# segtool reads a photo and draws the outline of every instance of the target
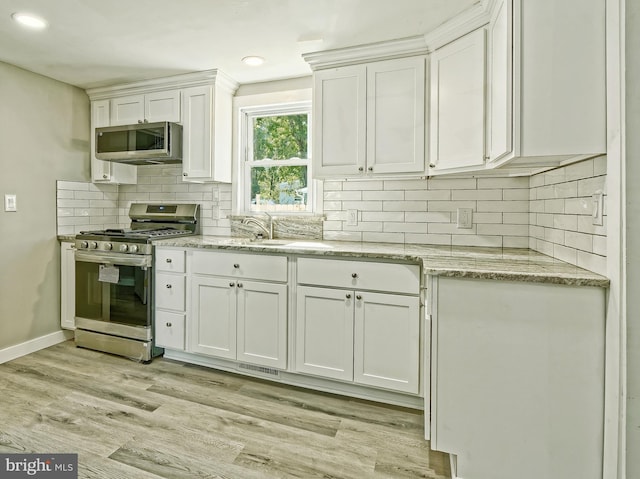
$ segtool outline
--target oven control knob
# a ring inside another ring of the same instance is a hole
[[[138,248],[139,249],[137,245],[131,245],[129,249],[130,254],[131,253],[135,253],[138,252]]]
[[[88,242],[86,241],[81,241],[80,244],[80,248],[84,248],[84,249],[88,248]]]
[[[97,249],[98,245],[99,244],[95,241],[92,241],[89,246],[90,246],[91,249]]]
[[[112,250],[113,246],[112,243],[107,243],[104,245],[104,249],[107,250]]]
[[[119,251],[122,252],[126,252],[128,249],[128,245],[124,244],[123,244],[119,246]]]

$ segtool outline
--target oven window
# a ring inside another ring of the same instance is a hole
[[[110,277],[105,280],[105,276],[100,274],[101,264],[76,261],[76,316],[88,319],[119,323],[134,326],[150,326],[151,322],[150,308],[151,308],[149,279],[151,270],[132,266],[117,266],[117,278]]]

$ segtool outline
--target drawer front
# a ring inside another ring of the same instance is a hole
[[[183,275],[168,273],[156,272],[155,295],[155,304],[157,308],[181,311],[185,311],[185,278]]]
[[[191,269],[193,273],[241,278],[283,282],[287,282],[287,258],[283,256],[248,254],[233,252],[193,251],[191,262]]]
[[[155,316],[155,342],[156,346],[179,350],[184,350],[185,346],[185,314],[157,310]]]
[[[185,273],[185,250],[165,249],[161,249],[157,248],[155,251],[155,266],[157,271],[162,271],[180,273]]]
[[[343,288],[384,291],[411,294],[419,294],[420,278],[420,269],[418,265],[397,264],[376,262],[307,258],[298,258],[297,268],[298,283]]]

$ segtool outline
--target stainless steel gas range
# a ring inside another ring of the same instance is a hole
[[[127,229],[111,229],[81,232],[75,239],[76,294],[75,341],[77,346],[119,355],[145,362],[163,353],[162,349],[155,347],[153,322],[154,314],[153,307],[154,289],[152,269],[153,265],[153,240],[196,234],[198,228],[199,204],[145,204],[137,203],[130,206],[131,227]]]

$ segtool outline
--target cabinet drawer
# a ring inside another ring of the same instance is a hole
[[[192,251],[191,269],[193,273],[202,274],[283,282],[287,282],[287,258],[283,256],[278,256],[247,254],[232,252]]]
[[[155,316],[155,342],[157,346],[171,349],[184,350],[185,346],[185,314],[157,310]]]
[[[179,273],[185,273],[185,250],[163,249],[156,249],[155,254],[155,266],[157,271],[163,271]]]
[[[414,265],[359,261],[304,258],[299,258],[297,263],[298,283],[344,288],[374,290],[412,294],[419,294],[420,276],[420,269],[418,265]]]
[[[158,272],[156,274],[155,293],[155,304],[157,308],[181,311],[185,311],[185,278],[183,275]]]

